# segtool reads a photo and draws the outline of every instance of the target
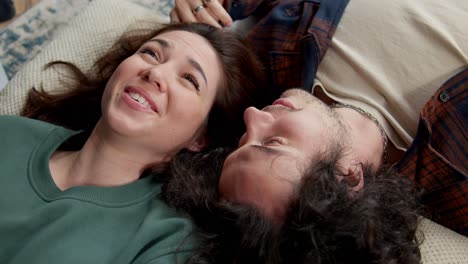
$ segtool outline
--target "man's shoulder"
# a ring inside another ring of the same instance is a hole
[[[465,68],[444,83],[427,103],[421,112],[419,127],[414,141],[403,157],[396,165],[396,169],[402,174],[407,176],[415,182],[417,186],[425,191],[422,199],[430,212],[437,216],[437,222],[464,235],[468,234],[468,218],[465,211],[468,200],[466,196],[468,189],[468,172],[466,166],[468,162],[466,152],[468,144],[466,133],[468,118],[466,103],[466,98],[468,94],[468,68]]]

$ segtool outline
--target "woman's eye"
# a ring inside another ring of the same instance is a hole
[[[147,48],[143,48],[140,52],[140,53],[149,55],[150,56],[156,59],[157,60],[159,60],[159,58],[157,54],[152,50]]]
[[[183,75],[183,78],[189,81],[194,87],[197,91],[200,91],[198,82],[197,79],[192,75],[187,73]]]

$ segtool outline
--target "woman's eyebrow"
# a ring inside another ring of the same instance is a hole
[[[198,62],[191,58],[189,58],[189,61],[192,66],[201,74],[205,82],[205,85],[208,86],[207,79],[204,72],[202,67],[201,66]]]
[[[207,79],[203,69],[199,63],[195,60],[192,58],[188,58],[189,62],[202,76],[205,82],[205,85],[208,86]],[[172,46],[168,41],[161,39],[155,38],[147,41],[148,42],[155,42],[159,44],[163,49],[171,48]]]
[[[146,42],[154,42],[158,43],[161,47],[165,48],[169,48],[172,46],[167,41],[162,39],[154,38],[155,39],[151,39]]]

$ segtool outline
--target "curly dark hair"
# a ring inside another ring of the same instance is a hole
[[[84,130],[78,142],[85,142],[101,115],[101,98],[106,84],[110,77],[121,62],[136,52],[144,42],[160,34],[173,31],[187,31],[201,36],[209,42],[216,52],[221,63],[223,74],[215,100],[209,115],[206,129],[208,144],[214,146],[235,146],[245,129],[243,121],[243,111],[248,107],[254,105],[263,106],[277,95],[270,94],[266,81],[266,77],[263,66],[245,41],[234,32],[222,30],[205,24],[197,23],[188,23],[165,25],[153,23],[147,21],[134,30],[130,30],[122,35],[107,53],[97,60],[92,69],[85,73],[72,63],[61,61],[50,62],[46,67],[59,66],[65,66],[71,73],[63,83],[68,88],[60,92],[49,93],[43,89],[31,89],[21,115],[60,125],[73,130]]]
[[[198,253],[190,259],[189,263],[379,263],[420,263],[420,254],[416,234],[419,221],[420,206],[417,199],[418,193],[409,179],[398,176],[392,168],[385,168],[378,172],[372,171],[369,166],[365,166],[366,183],[364,189],[357,195],[350,197],[346,181],[337,182],[336,177],[338,170],[336,165],[341,155],[339,151],[332,151],[325,157],[314,162],[302,179],[282,225],[274,224],[257,209],[251,206],[224,201],[219,197],[218,184],[223,161],[227,155],[227,150],[217,149],[205,151],[196,155],[181,155],[172,161],[172,173],[163,189],[163,199],[172,206],[192,218],[199,230],[198,234],[203,242]]]

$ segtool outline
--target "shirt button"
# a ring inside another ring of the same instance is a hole
[[[445,102],[447,102],[450,98],[450,97],[447,91],[444,91],[440,93],[439,97],[440,101]]]

